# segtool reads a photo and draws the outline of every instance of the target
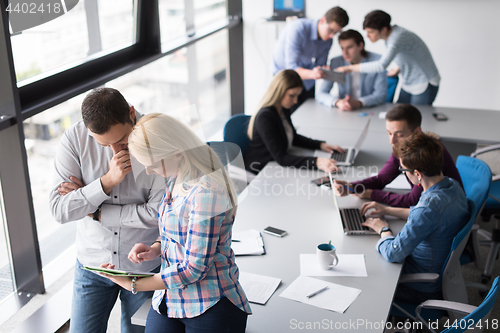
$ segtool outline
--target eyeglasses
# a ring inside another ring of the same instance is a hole
[[[413,172],[413,170],[402,168],[400,165],[398,169],[401,173],[407,172],[411,172],[409,173]]]

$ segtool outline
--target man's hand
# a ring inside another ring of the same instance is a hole
[[[316,167],[317,165],[318,169],[322,170],[328,173],[329,172],[333,172],[338,171],[338,167],[335,164],[335,160],[328,158],[324,158],[318,157],[316,163]]]
[[[321,79],[327,76],[326,75],[323,71],[322,71],[320,66],[317,66],[311,70],[311,78],[315,80]]]
[[[340,110],[345,111],[351,111],[359,108],[362,107],[362,104],[359,100],[351,98],[348,94],[344,99],[341,99],[336,102],[336,105]]]
[[[371,199],[372,189],[365,189],[360,193],[359,193],[354,194],[360,198],[365,199]]]
[[[333,185],[333,190],[335,194],[336,195],[340,197],[343,196],[348,196],[346,195],[351,194],[353,193],[346,188],[347,187],[352,189],[353,187],[354,186],[346,181],[340,180],[334,180]]]
[[[84,186],[84,184],[77,178],[73,176],[70,176],[70,180],[73,182],[67,182],[61,183],[61,184],[57,189],[60,195],[65,195]]]
[[[334,71],[346,73],[350,73],[352,70],[351,65],[347,65],[349,66],[341,66],[334,69]]]
[[[137,264],[145,261],[149,261],[154,259],[158,257],[161,253],[161,244],[155,243],[152,247],[142,243],[136,243],[129,253],[128,258],[132,262]]]
[[[110,169],[105,175],[101,177],[101,182],[104,192],[109,195],[109,194],[114,187],[123,181],[126,175],[132,171],[130,157],[128,150],[121,150],[113,156],[110,162]]]
[[[324,142],[322,144],[321,142],[320,148],[321,150],[326,152],[333,153],[333,151],[337,151],[341,153],[344,153],[345,151],[344,149],[337,145],[331,145]]]

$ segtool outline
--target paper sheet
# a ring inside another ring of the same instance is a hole
[[[249,301],[255,303],[265,305],[270,298],[281,283],[281,279],[250,273],[244,272],[240,272],[239,281]]]
[[[400,189],[411,190],[411,187],[406,177],[402,174],[399,175],[399,176],[395,178],[392,182],[386,185],[385,188],[392,189]]]
[[[324,270],[320,268],[316,254],[300,254],[300,275],[307,276],[342,276],[363,277],[367,277],[367,273],[364,255],[362,254],[337,254],[339,261],[338,265],[329,270]]]
[[[379,116],[378,114],[379,119],[385,119],[385,117],[387,113],[388,112],[379,112]]]
[[[245,231],[233,232],[232,237],[233,241],[231,247],[235,253],[235,255],[260,255],[265,253],[265,250],[262,237],[259,231],[254,229],[250,229]],[[235,242],[234,240],[238,240],[240,242]]]
[[[299,276],[296,280],[291,283],[288,288],[283,291],[279,296],[286,298],[340,313],[344,313],[361,292],[361,290],[355,288],[347,287],[329,282],[304,276]],[[306,296],[325,287],[328,286],[328,289],[308,299]]]

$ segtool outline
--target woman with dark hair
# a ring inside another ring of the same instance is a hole
[[[391,215],[408,221],[397,236],[393,235],[388,223],[379,218],[370,218],[362,224],[371,228],[380,234],[381,238],[376,246],[381,255],[389,262],[404,262],[403,273],[440,273],[451,249],[453,239],[468,221],[470,217],[467,200],[463,189],[456,180],[443,176],[442,170],[443,162],[443,147],[434,134],[418,132],[400,142],[393,149],[394,153],[400,160],[401,164],[400,171],[406,174],[412,183],[423,188],[423,192],[417,204],[410,208],[403,208],[387,207],[375,202],[364,203],[360,211],[363,215],[370,209],[376,209],[368,215],[380,217]],[[442,299],[441,283],[440,279],[432,283],[411,283],[399,285],[396,294],[396,299],[414,302],[419,302],[432,298]]]
[[[363,25],[363,29],[367,32],[367,36],[371,42],[375,42],[381,39],[385,40],[386,46],[386,51],[379,60],[352,65],[337,67],[335,71],[341,71],[345,73],[352,72],[370,73],[383,72],[393,60],[397,65],[398,69],[389,71],[388,76],[394,76],[401,73],[402,86],[398,100],[398,103],[407,103],[415,105],[431,105],[435,99],[439,88],[440,76],[437,67],[427,46],[416,34],[397,25],[391,25],[391,16],[385,12],[380,10],[375,10],[366,15]]]
[[[344,152],[338,145],[330,145],[322,141],[314,140],[297,134],[290,117],[290,108],[297,103],[297,99],[303,89],[303,82],[299,75],[293,70],[282,70],[276,74],[271,83],[259,106],[259,111],[252,116],[248,127],[248,134],[250,141],[244,156],[245,168],[256,174],[270,161],[276,161],[282,166],[305,167],[311,169],[320,169],[326,172],[331,172],[337,170],[334,159],[292,155],[287,152],[292,145],[310,149],[320,149],[327,152],[339,151]]]

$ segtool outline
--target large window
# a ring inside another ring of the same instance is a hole
[[[136,5],[134,0],[82,0],[71,10],[65,14],[49,22],[18,33],[11,38],[16,74],[18,85],[22,85],[31,82],[29,79],[41,74],[49,75],[79,64],[87,60],[130,46],[136,42],[135,20],[136,12]]]

